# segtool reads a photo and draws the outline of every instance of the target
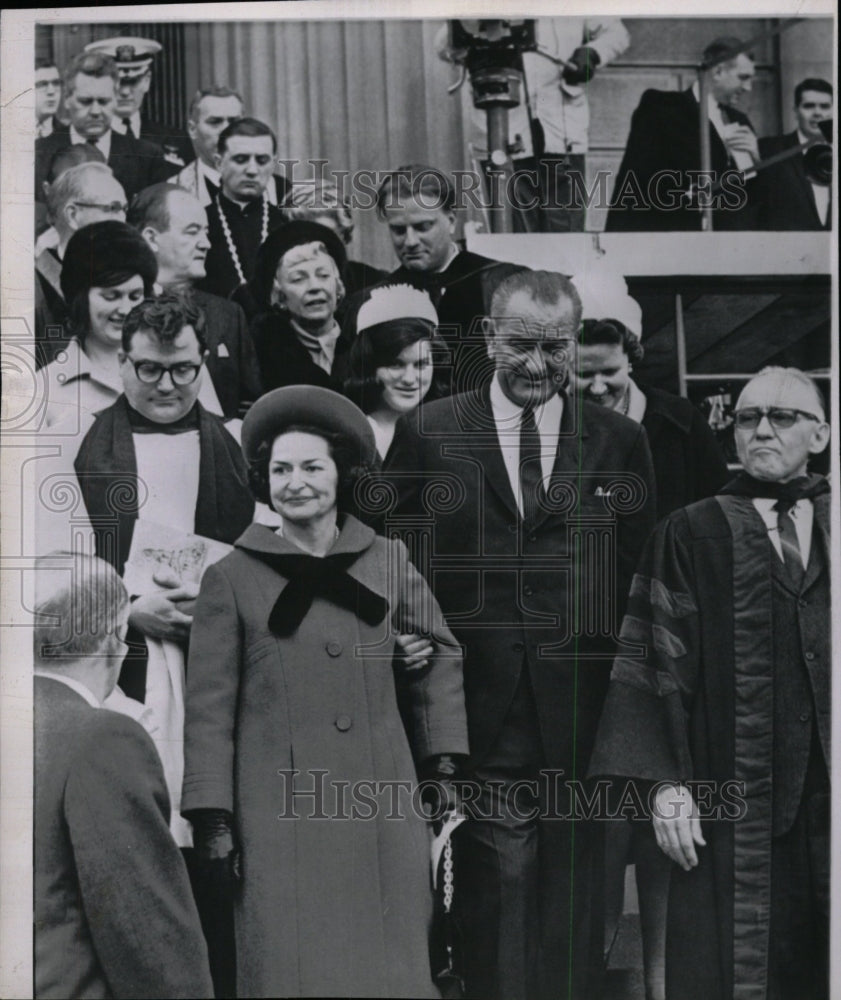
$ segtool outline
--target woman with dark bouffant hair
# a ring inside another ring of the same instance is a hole
[[[107,220],[86,226],[76,232],[69,241],[63,258],[60,282],[68,313],[67,323],[72,339],[45,369],[46,393],[45,427],[50,427],[82,411],[96,411],[112,404],[122,392],[118,354],[121,349],[123,321],[134,306],[152,294],[157,272],[157,261],[150,247],[136,230],[122,222]]]
[[[402,542],[377,535],[348,512],[354,482],[376,461],[374,435],[363,413],[343,396],[318,386],[288,386],[268,392],[251,407],[242,426],[242,445],[256,498],[273,506],[281,525],[251,524],[235,543],[233,551],[206,570],[195,611],[187,676],[183,810],[193,824],[197,859],[215,869],[217,888],[233,901],[236,937],[237,997],[436,997],[427,939],[432,912],[428,830],[410,794],[389,809],[390,788],[416,786],[416,765],[440,781],[467,748],[460,652],[432,595]],[[398,703],[399,684],[412,725],[407,734]],[[419,660],[411,654],[407,639],[425,646]],[[307,786],[315,809],[303,804]]]
[[[443,381],[436,367],[441,348],[436,336],[438,316],[427,293],[401,283],[376,288],[359,310],[357,321],[358,334],[351,349],[349,364],[350,373],[344,384],[344,392],[366,414],[374,433],[378,454],[383,466],[387,468],[395,449],[395,435],[401,417],[415,414],[426,398],[433,399],[442,394]]]

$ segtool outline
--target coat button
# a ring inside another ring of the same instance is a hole
[[[805,655],[805,659],[808,661],[813,661],[815,658],[815,654],[812,652],[806,652]]]
[[[523,652],[525,648],[524,644],[521,642],[514,642],[512,645],[512,650],[516,652]]]
[[[348,731],[352,725],[352,720],[349,715],[341,714],[335,719],[335,725],[338,730],[342,732]]]
[[[338,657],[342,652],[343,648],[341,643],[336,640],[331,640],[326,645],[326,650],[331,657]]]
[[[808,722],[811,717],[811,712],[802,712],[799,717],[801,722]]]
[[[508,531],[512,534],[516,534],[518,530],[518,523],[512,523],[508,525]]]
[[[537,541],[537,536],[536,534],[532,534],[528,536],[528,541],[532,543],[536,543]]]
[[[525,596],[532,596],[534,593],[534,589],[530,586],[524,586],[523,592]]]
[[[798,601],[798,605],[801,607],[808,607],[808,603],[805,599],[801,598]]]

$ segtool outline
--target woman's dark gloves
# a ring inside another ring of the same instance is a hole
[[[434,823],[438,823],[446,813],[459,809],[460,802],[458,784],[464,781],[464,767],[466,759],[462,754],[436,754],[423,761],[418,770],[418,776],[421,789],[421,800],[429,819]]]
[[[241,858],[234,832],[233,816],[225,809],[199,809],[188,812],[187,816],[193,827],[196,867],[215,888],[226,895],[232,896],[241,878]]]

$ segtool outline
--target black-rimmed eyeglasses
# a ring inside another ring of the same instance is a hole
[[[145,384],[156,384],[168,373],[174,385],[179,386],[191,385],[197,379],[202,367],[202,363],[197,364],[184,362],[168,366],[149,361],[136,361],[129,357],[128,359],[131,363],[139,381]]]
[[[773,407],[769,408],[749,407],[735,411],[734,415],[735,425],[743,429],[755,429],[760,423],[763,417],[767,417],[771,425],[776,429],[789,429],[794,425],[799,417],[820,423],[820,418],[813,414],[798,409]]]

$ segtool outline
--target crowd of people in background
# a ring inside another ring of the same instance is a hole
[[[503,1000],[600,996],[628,861],[636,863],[648,998],[745,996],[828,1000],[829,742],[829,482],[807,466],[828,444],[827,407],[814,380],[794,368],[768,367],[747,381],[733,412],[740,471],[729,468],[707,420],[693,403],[634,376],[645,350],[643,315],[623,276],[598,267],[571,277],[470,253],[458,240],[456,185],[433,164],[383,165],[374,211],[397,261],[390,273],[351,257],[355,215],[340,189],[321,179],[293,183],[278,170],[279,153],[306,161],[310,150],[287,150],[227,82],[207,82],[176,125],[151,120],[143,109],[160,43],[128,36],[91,42],[64,67],[37,65],[35,340],[44,389],[40,472],[35,647],[35,996],[42,997],[424,996],[457,995]],[[808,77],[795,89],[796,134],[759,139],[739,101],[751,90],[755,61],[737,38],[708,45],[713,170],[738,172],[748,201],[716,214],[716,228],[829,229],[829,187],[807,171],[802,151],[832,114],[833,86]],[[554,179],[546,204],[585,170],[588,79],[630,44],[618,18],[542,18],[537,30],[557,61],[530,54],[523,60],[533,117],[521,123],[517,171]],[[669,211],[638,195],[656,174],[700,167],[698,90],[645,92],[634,114],[606,225],[624,231],[700,229],[697,204]],[[452,835],[453,913],[432,890],[428,844],[450,814],[467,817]],[[582,230],[584,209],[514,213],[519,232]],[[584,809],[606,776],[636,790],[632,801],[611,791],[602,812]],[[420,783],[438,793],[421,808],[390,796]],[[428,948],[431,925],[456,935],[441,954]],[[62,484],[78,497],[72,520],[56,498]],[[757,163],[789,147],[797,154],[757,172]],[[439,38],[439,56],[463,58]]]

